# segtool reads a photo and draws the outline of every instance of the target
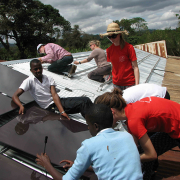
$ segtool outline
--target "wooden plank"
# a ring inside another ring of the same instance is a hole
[[[171,150],[158,157],[159,162],[159,166],[156,173],[155,180],[180,180],[180,148],[178,147],[176,147]],[[169,58],[168,57],[165,71],[165,75],[164,77],[162,86],[165,86],[170,94],[170,96],[171,100],[176,101],[174,102],[180,103],[180,95],[179,97],[180,91],[180,83],[179,85],[180,79],[180,71],[179,73],[180,65],[180,60],[171,58]]]

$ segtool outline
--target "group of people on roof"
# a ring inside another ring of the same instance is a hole
[[[99,179],[104,180],[110,179],[138,180],[145,179],[149,180],[153,177],[154,171],[158,165],[157,157],[167,151],[176,146],[180,146],[180,104],[172,101],[166,87],[162,87],[154,84],[139,84],[139,72],[135,50],[132,46],[123,40],[122,33],[126,33],[126,31],[121,31],[117,23],[110,23],[107,28],[107,33],[100,36],[107,36],[112,41],[112,45],[106,50],[107,54],[107,59],[103,50],[99,48],[99,41],[91,41],[90,45],[92,52],[88,58],[81,61],[74,61],[76,65],[88,62],[94,58],[98,67],[88,75],[89,78],[100,82],[107,80],[111,74],[111,66],[109,62],[112,64],[112,79],[114,88],[112,92],[107,92],[97,97],[93,103],[88,97],[69,97],[67,98],[59,97],[55,88],[55,81],[50,77],[43,74],[42,63],[47,62],[51,63],[47,70],[54,72],[61,73],[65,71],[71,74],[75,72],[76,66],[71,64],[73,61],[72,55],[61,47],[51,43],[44,45],[42,44],[38,45],[38,52],[48,54],[38,59],[33,59],[30,63],[30,70],[33,75],[25,79],[13,96],[13,100],[19,107],[19,114],[24,114],[24,107],[18,97],[26,91],[29,91],[39,106],[44,109],[52,111],[55,109],[59,111],[61,115],[69,119],[68,114],[81,113],[86,120],[90,132],[93,137],[82,142],[81,146],[77,152],[77,156],[74,162],[67,160],[63,160],[59,163],[66,163],[63,167],[67,172],[64,176],[51,165],[50,160],[46,153],[37,154],[37,164],[42,166],[56,179],[70,180],[79,179],[86,170],[94,171]],[[118,131],[114,129],[119,121],[126,123],[127,131]]]

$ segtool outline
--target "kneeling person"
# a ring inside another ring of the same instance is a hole
[[[32,96],[40,107],[44,109],[50,110],[55,108],[55,109],[59,110],[60,114],[69,119],[68,115],[67,114],[81,113],[84,118],[85,114],[85,109],[91,105],[92,104],[91,100],[87,97],[76,97],[60,98],[56,92],[55,85],[55,81],[50,77],[42,74],[43,69],[42,68],[41,62],[37,59],[33,59],[30,63],[30,71],[31,71],[33,75],[24,80],[17,91],[14,93],[13,97],[13,101],[20,107],[19,114],[23,114],[24,112],[24,107],[20,101],[19,98],[20,95],[27,91],[29,91]]]
[[[120,180],[120,179],[127,180],[142,180],[142,174],[141,170],[140,157],[132,136],[127,132],[121,132],[112,130],[113,116],[111,110],[106,105],[100,104],[94,104],[86,111],[85,118],[90,132],[93,137],[82,142],[82,146],[78,149],[76,158],[74,164],[72,161],[64,160],[59,163],[66,162],[68,163],[62,167],[65,168],[71,167],[68,171],[64,176],[53,168],[53,166],[51,165],[49,157],[45,154],[38,155],[36,160],[38,164],[46,168],[47,171],[52,175],[54,179],[59,179],[68,180],[79,179],[82,175],[87,169],[93,169],[99,179],[105,180],[109,179]],[[92,167],[89,166],[92,165]]]

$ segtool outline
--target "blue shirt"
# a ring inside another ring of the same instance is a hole
[[[143,180],[140,161],[140,156],[132,136],[127,132],[114,131],[114,130],[110,128],[103,131],[96,136],[86,140],[82,142],[82,146],[77,150],[77,156],[73,165],[69,170],[63,177],[63,180],[74,180],[79,179],[86,170],[91,165],[99,180],[121,180],[119,179],[128,180]]]

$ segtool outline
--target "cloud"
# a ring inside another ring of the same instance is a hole
[[[39,0],[43,3],[52,5],[54,8],[59,9],[60,14],[67,20],[71,23],[72,27],[76,24],[79,25],[80,29],[87,33],[97,34],[106,32],[107,26],[110,23],[114,20],[129,19],[136,17],[140,17],[146,20],[149,29],[163,29],[168,27],[175,28],[178,26],[178,20],[175,16],[176,13],[180,13],[180,1],[178,0],[130,0],[123,1],[111,0],[112,1],[106,0],[60,0],[62,1],[56,0]]]

